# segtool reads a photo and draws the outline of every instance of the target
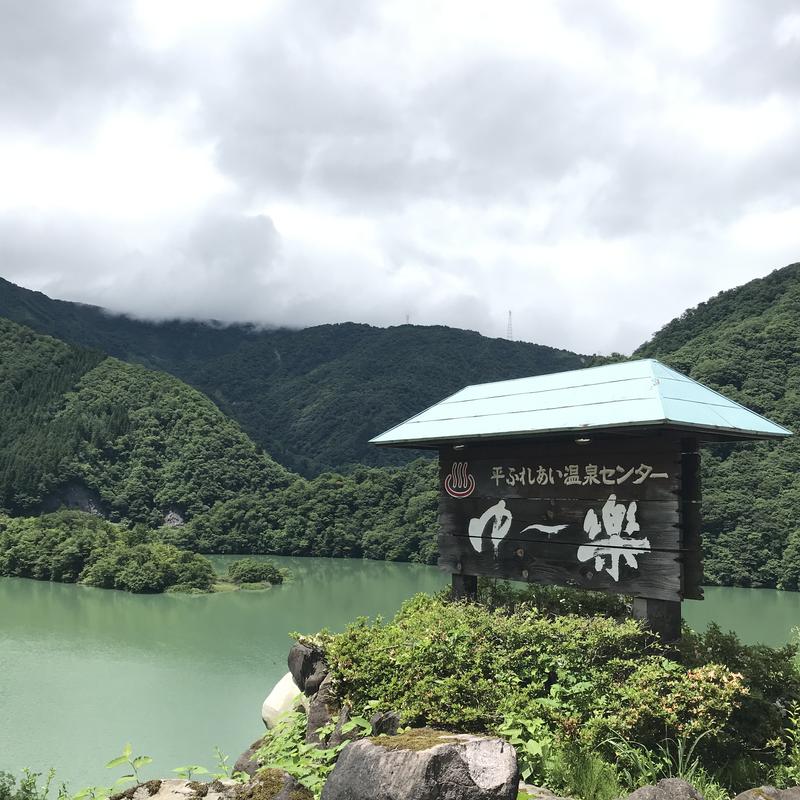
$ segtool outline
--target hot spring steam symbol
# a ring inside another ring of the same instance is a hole
[[[476,485],[475,479],[468,471],[468,462],[454,462],[450,473],[445,477],[444,484],[445,491],[452,497],[462,499],[470,496],[475,489]]]

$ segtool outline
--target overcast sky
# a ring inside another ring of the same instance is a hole
[[[300,326],[348,319],[376,324],[448,324],[502,337],[512,309],[514,337],[586,352],[630,351],[678,313],[720,291],[800,259],[800,6],[790,0],[512,2],[333,0],[287,3],[246,0],[0,0],[0,276],[47,294],[149,318],[186,317]]]

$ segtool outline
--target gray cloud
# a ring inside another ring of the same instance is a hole
[[[0,137],[25,137],[45,148],[67,148],[76,136],[86,145],[101,124],[123,111],[147,120],[172,120],[188,151],[199,148],[218,182],[189,206],[163,212],[121,202],[133,193],[123,184],[105,211],[101,198],[85,207],[40,207],[0,191],[0,255],[5,276],[63,297],[86,300],[143,316],[176,316],[304,325],[350,318],[379,324],[444,322],[501,336],[511,307],[518,336],[585,351],[630,350],[671,317],[710,294],[798,258],[800,233],[789,233],[800,218],[800,165],[797,161],[800,37],[791,38],[790,0],[756,4],[745,0],[686,8],[567,0],[550,4],[498,4],[487,18],[472,4],[442,5],[438,13],[404,2],[287,4],[241,13],[233,2],[228,19],[203,23],[202,12],[171,23],[160,41],[140,25],[142,9],[123,2],[0,2]],[[163,180],[186,181],[195,171],[192,165]],[[168,15],[153,3],[149,15]]]

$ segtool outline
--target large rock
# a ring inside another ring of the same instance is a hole
[[[288,657],[288,667],[298,688],[308,696],[315,694],[319,689],[322,682],[328,673],[328,669],[321,651],[315,648],[297,642],[290,650]]]
[[[518,788],[519,793],[525,795],[532,800],[572,800],[568,798],[561,798],[546,787],[542,787],[532,784],[525,783],[521,779]]]
[[[323,789],[322,800],[452,800],[515,800],[519,781],[516,753],[512,746],[501,739],[417,729],[395,736],[376,739],[364,739],[348,744],[343,750]]]
[[[302,697],[302,694],[296,686],[291,673],[287,672],[275,686],[265,700],[262,706],[262,720],[268,729],[273,728],[281,715],[292,710],[297,699]]]
[[[179,779],[153,780],[112,797],[111,800],[313,800],[312,792],[300,784],[287,773],[281,770],[271,769],[262,771],[257,777],[244,784],[231,780],[215,780],[209,783]]]
[[[235,800],[314,800],[313,793],[286,772],[276,769],[269,769],[261,772],[257,777],[238,789],[235,796]]]
[[[331,678],[328,674],[322,682],[317,692],[310,700],[307,714],[306,743],[319,745],[323,743],[319,731],[321,727],[328,725],[341,713],[334,700],[333,695]]]
[[[235,763],[233,769],[233,773],[242,772],[248,775],[252,778],[260,767],[256,759],[255,755],[257,751],[261,746],[264,738],[260,738],[251,744],[247,750],[241,754]]]
[[[383,734],[392,736],[397,734],[401,723],[401,719],[399,713],[392,711],[387,712],[378,712],[371,717],[369,721],[372,727],[372,735],[377,736]]]
[[[704,800],[703,795],[690,784],[683,780],[675,778],[661,779],[656,785],[649,785],[641,787],[629,795],[627,800]]]
[[[733,800],[800,800],[800,786],[791,787],[781,790],[768,785],[757,787],[738,794]]]

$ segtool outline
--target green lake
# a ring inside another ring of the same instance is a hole
[[[136,753],[155,757],[147,776],[166,775],[174,768],[186,764],[215,765],[214,746],[229,754],[231,763],[263,730],[259,707],[271,687],[285,673],[290,631],[313,632],[323,627],[338,631],[358,615],[391,615],[406,598],[420,591],[436,591],[448,581],[436,568],[384,562],[301,558],[273,558],[293,571],[293,581],[266,591],[244,591],[204,596],[142,595],[9,578],[0,579],[0,770],[15,772],[26,765],[42,772],[52,765],[73,791],[87,784],[108,783],[117,775],[102,768],[130,740]],[[800,594],[763,590],[709,588],[704,602],[685,602],[685,615],[690,625],[701,628],[711,619],[750,642],[785,643],[800,620]],[[231,559],[216,557],[219,567]]]

